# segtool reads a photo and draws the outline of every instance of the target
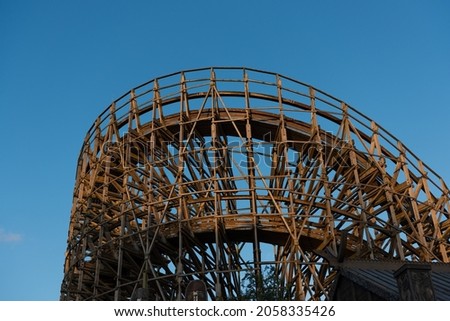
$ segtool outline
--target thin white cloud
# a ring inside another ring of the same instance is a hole
[[[22,236],[21,234],[5,231],[4,229],[0,228],[0,243],[11,243],[18,242],[22,240]]]

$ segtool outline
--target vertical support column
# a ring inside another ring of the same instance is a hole
[[[255,178],[255,166],[256,166],[254,157],[252,133],[251,118],[249,83],[248,74],[244,69],[244,80],[246,123],[246,149],[247,165],[248,181],[250,197],[250,212],[253,217],[253,256],[255,272],[255,277],[256,297],[259,297],[262,290],[259,283],[262,278],[260,261],[261,263],[261,253],[258,234],[258,228],[259,222],[257,206],[257,198]]]
[[[184,220],[188,218],[186,213],[185,194],[185,189],[183,185],[183,180],[185,155],[185,144],[184,139],[185,135],[184,120],[183,106],[183,102],[181,100],[180,104],[179,119],[179,127],[178,137],[174,137],[173,139],[178,139],[178,168],[176,181],[178,188],[178,210],[177,208],[178,216],[178,252],[177,275],[177,300],[180,301],[181,300],[182,290],[183,272],[184,268],[183,263],[183,228]],[[182,83],[183,81],[183,75],[182,77]]]
[[[116,285],[116,289],[114,293],[114,300],[117,301],[121,300],[120,293],[120,288],[122,276],[123,254],[124,239],[125,221],[125,216],[123,215],[124,211],[126,211],[124,202],[122,205],[122,209],[121,210],[122,214],[120,218],[121,223],[120,228],[120,236],[119,243],[117,268]],[[124,195],[124,200],[125,198],[125,193]]]
[[[159,89],[159,84],[157,80],[157,79],[154,80],[153,95],[153,121],[157,120],[156,116],[158,116],[158,119],[163,126],[164,124],[164,115],[163,113],[161,99]]]
[[[138,110],[138,105],[136,99],[136,95],[134,90],[130,90],[130,111],[128,117],[129,117],[128,122],[128,128],[132,130],[135,125],[135,129],[139,131],[141,126],[140,121]]]
[[[222,294],[221,260],[222,243],[219,231],[219,217],[221,204],[219,194],[218,195],[220,189],[218,179],[217,165],[219,160],[217,159],[220,154],[218,150],[218,133],[216,121],[219,116],[218,113],[217,89],[216,91],[215,73],[213,69],[211,69],[209,94],[211,94],[211,110],[212,114],[211,125],[211,148],[213,152],[212,173],[212,178],[214,186],[214,222],[215,244],[215,275],[216,277],[215,282],[216,300],[223,300]]]

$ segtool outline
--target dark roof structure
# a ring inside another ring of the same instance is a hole
[[[442,263],[431,263],[392,261],[354,261],[350,260],[340,264],[334,286],[330,294],[332,300],[413,300],[427,300],[450,301],[450,264]],[[406,275],[402,282],[402,274]],[[409,296],[403,292],[409,292]]]

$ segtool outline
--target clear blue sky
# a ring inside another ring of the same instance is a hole
[[[312,1],[294,0],[161,1],[137,0],[58,0],[50,1],[0,0],[0,117],[1,123],[0,178],[0,300],[58,300],[63,271],[64,256],[77,157],[85,134],[98,114],[114,100],[130,89],[152,78],[185,69],[210,66],[244,66],[277,72],[313,85],[347,102],[375,120],[400,139],[428,165],[450,182],[450,2],[446,0],[420,1],[413,0],[383,1],[331,0]]]

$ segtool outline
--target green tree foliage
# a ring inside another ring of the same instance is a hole
[[[254,301],[275,301],[290,300],[290,286],[282,286],[282,285],[278,276],[275,272],[275,266],[265,266],[259,275],[253,270],[246,273],[243,279],[243,283],[241,291],[241,300]]]

